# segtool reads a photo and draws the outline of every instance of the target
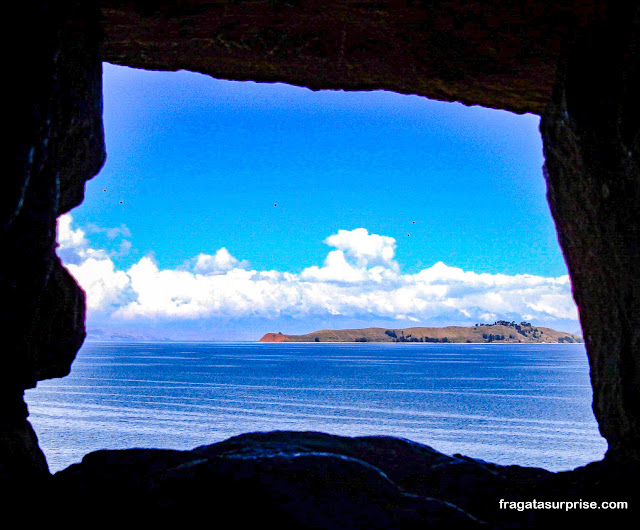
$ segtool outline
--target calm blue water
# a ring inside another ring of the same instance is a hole
[[[314,430],[349,436],[379,434],[398,436],[421,442],[449,454],[458,453],[499,463],[537,466],[552,470],[570,469],[603,458],[607,443],[600,437],[591,408],[592,395],[583,345],[361,344],[167,343],[91,343],[84,344],[68,378],[39,382],[37,389],[26,391],[32,422],[53,473],[79,461],[89,451],[106,448],[152,447],[186,449],[219,441],[244,432],[278,430]]]

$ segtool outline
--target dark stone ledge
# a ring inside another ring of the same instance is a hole
[[[634,501],[634,493],[625,487],[633,469],[615,470],[600,462],[569,472],[553,473],[542,469],[496,465],[458,455],[447,456],[430,447],[403,439],[381,436],[350,438],[315,432],[274,431],[265,433],[249,433],[189,451],[142,449],[99,451],[87,455],[82,461],[58,473],[51,478],[52,494],[46,496],[74,522],[100,514],[100,520],[117,520],[149,524],[173,522],[182,524],[201,521],[227,528],[235,527],[274,526],[278,528],[322,529],[443,528],[552,528],[595,521],[620,522],[630,515],[632,511],[556,510],[505,510],[498,507],[501,499],[511,502],[524,501]]]

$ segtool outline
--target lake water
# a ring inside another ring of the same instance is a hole
[[[460,453],[498,463],[543,467],[554,471],[574,468],[603,457],[607,444],[599,434],[591,408],[592,394],[584,345],[417,344],[413,343],[370,344],[162,343],[109,343],[89,342],[82,346],[69,377],[41,382],[26,394],[32,422],[52,472],[60,471],[93,450],[144,447],[186,449],[223,440],[245,432],[279,430],[312,430],[350,436],[379,434],[396,436],[427,444],[447,454]]]

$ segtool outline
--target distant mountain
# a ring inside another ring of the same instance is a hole
[[[403,342],[458,343],[582,343],[583,339],[577,335],[544,327],[537,327],[527,322],[518,323],[505,321],[498,321],[492,324],[479,324],[469,327],[452,326],[444,327],[416,327],[400,329],[376,328],[329,330],[321,330],[303,335],[288,335],[280,333],[266,333],[259,342]]]
[[[173,340],[167,338],[133,333],[133,334],[118,332],[114,332],[104,331],[100,329],[96,329],[92,330],[88,330],[86,338],[87,341],[125,342],[170,342]]]

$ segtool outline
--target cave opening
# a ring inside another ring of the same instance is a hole
[[[354,93],[331,91],[315,92],[291,86],[219,81],[195,74],[134,71],[105,64],[105,103],[108,161],[102,173],[87,183],[86,201],[59,222],[59,255],[88,295],[88,344],[107,340],[152,341],[255,341],[268,330],[304,333],[323,328],[400,327],[488,322],[501,319],[531,320],[572,333],[580,330],[565,267],[545,200],[538,118],[384,92]],[[83,389],[73,377],[38,383],[45,397],[30,402],[31,420],[51,461],[45,430],[66,418],[90,451],[104,443],[97,432],[108,424],[119,448],[139,445],[136,429],[144,430],[145,400],[163,400],[165,409],[157,424],[159,434],[175,433],[166,383],[148,394],[140,380],[129,377],[115,401],[106,407],[99,403],[110,395],[106,377],[85,364]],[[111,363],[111,377],[118,377],[117,342],[112,343],[107,357],[82,349],[75,364],[94,358],[96,365]],[[572,427],[596,446],[600,441],[590,408],[590,392],[586,403],[592,422],[581,417]],[[142,366],[155,356],[169,357],[155,346],[140,345],[133,356]],[[241,393],[221,398],[207,410],[232,409],[247,398]],[[63,396],[83,394],[94,393],[83,412]],[[117,407],[132,398],[141,399],[121,417]],[[165,83],[168,78],[191,77],[192,85]],[[577,386],[590,389],[586,371]],[[517,430],[505,431],[505,438],[523,435]],[[207,404],[194,394],[193,407]],[[235,412],[246,417],[256,413],[255,409]],[[119,105],[141,105],[135,113]],[[169,120],[188,116],[180,125]],[[552,435],[538,428],[541,439]],[[134,429],[116,426],[129,421]],[[232,413],[220,422],[235,421]],[[111,132],[121,125],[127,132]],[[418,294],[407,293],[409,283]]]

